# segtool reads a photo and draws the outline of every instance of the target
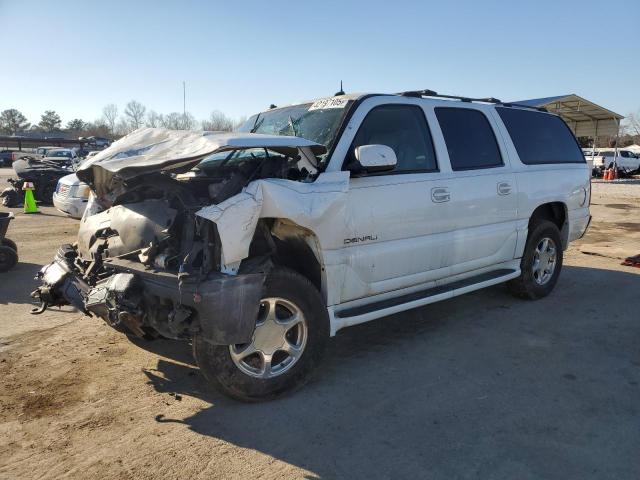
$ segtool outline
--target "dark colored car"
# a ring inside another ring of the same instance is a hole
[[[10,167],[12,165],[13,159],[13,151],[11,150],[3,150],[1,151],[0,152],[0,166],[6,167]]]

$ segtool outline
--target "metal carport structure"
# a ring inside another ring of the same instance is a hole
[[[557,96],[517,101],[511,103],[547,109],[549,111],[560,115],[572,130],[576,137],[589,137],[596,141],[599,136],[618,136],[619,126],[623,116],[598,105],[575,94]]]
[[[600,136],[615,137],[615,144],[614,165],[617,165],[618,149],[618,138],[621,120],[623,116],[596,104],[575,94],[556,96],[517,101],[511,103],[546,109],[559,115],[568,125],[576,137],[588,137],[592,139],[591,162],[595,153],[597,141]]]

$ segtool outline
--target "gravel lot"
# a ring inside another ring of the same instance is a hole
[[[192,362],[189,345],[176,342],[131,340],[98,321],[64,308],[31,317],[29,292],[35,287],[33,276],[43,263],[49,262],[59,244],[74,241],[78,223],[46,207],[39,216],[18,214],[8,233],[20,246],[21,264],[0,277],[0,479],[56,478],[265,478],[396,478],[639,479],[640,475],[640,326],[638,319],[640,269],[619,265],[623,257],[640,253],[640,182],[595,183],[591,207],[594,219],[587,235],[565,252],[565,266],[554,293],[538,303],[515,300],[500,286],[344,330],[332,341],[320,374],[306,388],[282,400],[252,406],[233,402],[210,390]],[[0,168],[0,187],[11,172]]]

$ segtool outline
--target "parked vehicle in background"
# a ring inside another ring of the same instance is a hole
[[[13,151],[11,150],[3,150],[1,151],[0,152],[0,165],[4,167],[9,167],[12,165],[13,161]]]
[[[614,159],[619,171],[626,173],[631,173],[637,171],[640,167],[640,158],[632,151],[623,149],[619,149],[616,157],[615,149],[599,149],[597,153],[593,157],[593,167],[599,175],[606,168],[613,167]],[[592,158],[590,154],[587,158],[587,159]]]
[[[42,160],[57,161],[61,161],[65,163],[70,162],[73,164],[79,164],[80,159],[75,150],[71,149],[61,148],[56,148],[48,151],[46,155]]]
[[[112,140],[108,138],[102,137],[92,136],[87,137],[79,137],[79,140],[86,142],[86,145],[100,148],[104,148],[109,146],[112,142]]]
[[[41,308],[69,304],[104,319],[109,325],[136,335],[191,340],[196,361],[206,378],[230,397],[250,401],[274,398],[303,383],[318,364],[328,339],[340,329],[504,282],[517,297],[535,300],[549,295],[558,281],[566,247],[584,234],[590,221],[590,173],[574,135],[560,117],[548,112],[490,100],[439,99],[433,91],[394,94],[344,95],[265,111],[252,117],[235,133],[139,129],[81,166],[76,175],[93,189],[80,227],[77,244],[61,246],[54,262],[40,270],[41,287],[32,294],[41,301]]]
[[[70,174],[63,177],[58,181],[56,189],[53,195],[53,204],[58,210],[74,218],[81,218],[86,207],[90,191],[89,186],[85,183],[81,182],[75,174]]]
[[[71,159],[65,160],[58,159],[54,160],[38,159],[31,157],[27,157],[16,160],[13,164],[13,169],[19,179],[8,179],[12,186],[2,191],[3,205],[10,207],[15,206],[20,203],[23,196],[22,187],[25,181],[34,183],[34,196],[37,201],[47,204],[51,204],[53,199],[53,194],[56,188],[57,183],[60,178],[74,172],[74,165]]]
[[[42,158],[46,157],[49,151],[61,148],[62,147],[52,146],[44,146],[42,147],[37,147],[34,151],[34,152],[38,157]]]
[[[7,167],[11,167],[14,162],[19,159],[28,156],[33,156],[33,154],[28,152],[17,150],[2,150],[0,153],[0,166]]]

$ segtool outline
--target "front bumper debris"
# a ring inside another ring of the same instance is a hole
[[[179,281],[178,275],[165,271],[151,269],[139,263],[120,259],[106,260],[100,274],[102,278],[91,285],[84,274],[75,262],[76,252],[69,244],[61,247],[53,262],[42,269],[36,276],[43,284],[31,294],[42,303],[31,313],[40,313],[50,306],[72,305],[87,315],[95,315],[103,319],[112,326],[123,324],[133,333],[142,336],[150,329],[170,338],[188,338],[197,332],[210,343],[224,345],[244,343],[250,341],[255,326],[265,273],[261,272],[231,275],[215,272],[200,280],[193,278]]]

